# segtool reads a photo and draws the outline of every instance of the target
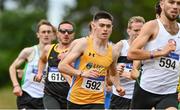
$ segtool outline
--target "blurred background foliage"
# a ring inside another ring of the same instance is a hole
[[[47,19],[48,0],[13,0],[18,3],[18,8],[11,10],[6,10],[3,5],[6,0],[0,0],[0,61],[1,65],[0,68],[0,88],[5,88],[3,87],[11,84],[8,71],[9,67],[13,60],[17,57],[19,53],[24,47],[31,46],[38,43],[36,36],[35,29],[37,22],[41,19]],[[127,37],[126,31],[127,23],[128,19],[132,16],[142,16],[148,21],[155,18],[155,13],[154,9],[156,0],[76,0],[76,6],[70,9],[67,5],[65,9],[66,14],[63,19],[66,20],[72,20],[76,25],[76,33],[77,38],[83,36],[87,35],[89,22],[92,20],[92,16],[99,10],[105,10],[111,13],[114,17],[114,22],[113,33],[110,40],[115,43],[118,41]]]
[[[8,69],[13,60],[17,57],[18,53],[20,52],[22,48],[38,43],[36,37],[35,31],[35,27],[38,21],[43,18],[46,18],[46,5],[39,5],[43,2],[45,2],[45,0],[38,0],[40,2],[37,2],[37,0],[18,0],[16,1],[19,3],[19,7],[15,10],[5,10],[3,6],[1,6],[0,7],[0,60],[1,64],[0,69],[0,87],[4,86],[10,82]],[[4,0],[0,0],[1,5],[6,1]]]
[[[156,0],[77,0],[77,6],[73,9],[71,9],[64,19],[69,19],[75,22],[75,24],[78,26],[77,29],[78,34],[79,32],[81,33],[80,36],[82,36],[86,35],[87,31],[88,30],[86,30],[89,23],[92,19],[92,17],[97,11],[101,10],[105,10],[111,13],[114,17],[114,24],[113,28],[114,28],[112,35],[113,36],[109,39],[116,43],[118,41],[121,39],[126,38],[127,34],[126,33],[127,22],[130,17],[135,16],[140,16],[144,17],[146,21],[148,21],[155,18],[155,6]]]

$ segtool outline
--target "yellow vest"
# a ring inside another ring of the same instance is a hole
[[[75,68],[80,69],[78,70],[86,71],[91,69],[95,69],[99,72],[100,76],[101,77],[95,78],[88,78],[77,76],[73,76],[72,84],[70,89],[69,92],[68,97],[67,99],[71,102],[77,104],[104,104],[104,88],[105,78],[107,71],[109,67],[112,63],[112,46],[110,45],[108,45],[108,49],[105,55],[101,55],[96,52],[93,48],[93,42],[92,38],[88,37],[87,38],[87,47],[83,54],[75,63]]]

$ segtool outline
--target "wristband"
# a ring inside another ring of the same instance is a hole
[[[154,58],[154,54],[153,51],[150,51],[150,59],[153,59]]]

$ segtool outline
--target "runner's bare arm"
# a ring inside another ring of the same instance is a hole
[[[80,39],[76,39],[71,42],[73,43],[71,43],[67,54],[71,51],[74,46],[82,39],[85,39],[83,38],[78,38]],[[69,84],[70,85],[72,81],[72,76],[67,74],[62,73],[62,74],[65,78]]]
[[[116,89],[120,96],[123,96],[125,94],[125,90],[121,85],[119,79],[119,74],[121,73],[118,73],[116,68],[117,64],[117,60],[119,55],[116,50],[117,49],[113,48],[113,60],[112,64],[111,64],[109,69],[110,71],[110,77],[113,84],[116,88]],[[121,68],[121,71],[118,71],[122,73],[123,72],[123,68]]]
[[[106,81],[106,85],[108,86],[112,86],[113,84],[110,78],[110,73],[108,69],[107,74],[105,78],[107,79],[105,79]]]
[[[123,45],[122,41],[121,41],[117,42],[117,43],[113,45],[113,48],[116,52],[117,56],[120,56]],[[110,74],[109,69],[106,76],[106,81],[107,85],[111,86],[112,85],[112,81],[110,79]],[[122,73],[118,73],[120,72],[118,71],[117,70],[118,74],[120,74]]]
[[[18,67],[19,69],[21,65],[26,61],[27,61],[28,58],[33,50],[33,48],[31,47],[29,48],[24,48],[20,53],[18,56],[11,65],[9,69],[10,77],[13,84],[14,90],[13,88],[13,93],[18,96],[22,95],[22,91],[21,91],[16,75]]]
[[[85,50],[87,46],[87,39],[83,38],[85,39],[81,39],[78,43],[78,45],[75,45],[72,49],[64,59],[62,62],[61,61],[58,67],[60,71],[60,72],[65,73],[71,75],[86,77],[99,77],[99,75],[97,71],[92,69],[87,71],[84,71],[78,70],[72,67],[71,64],[82,55]]]
[[[128,54],[128,58],[131,59],[135,60],[138,59],[138,60],[145,59],[149,59],[150,57],[150,53],[149,51],[145,51],[141,49],[145,46],[145,44],[152,38],[150,37],[154,36],[156,30],[157,24],[156,25],[155,21],[152,21],[148,22],[143,26],[139,35],[132,43],[129,49]],[[150,28],[151,26],[151,30]]]
[[[35,78],[36,81],[40,82],[42,78],[43,72],[47,62],[48,53],[50,48],[51,48],[51,45],[46,45],[42,51],[42,53],[39,59],[38,64],[38,73]]]
[[[71,66],[72,63],[75,62],[76,59],[81,56],[82,53],[83,55],[83,51],[84,51],[86,47],[86,42],[88,41],[84,40],[82,40],[78,42],[78,45],[75,45],[67,55],[62,61],[62,62],[59,63],[58,67],[60,71],[61,72],[72,76],[75,75],[77,76],[81,74],[81,71],[76,69]]]
[[[138,78],[140,73],[138,72],[140,72],[139,69],[141,65],[141,61],[139,60],[134,60],[133,62],[133,66],[131,72],[131,78],[135,80]]]
[[[115,53],[116,51],[119,58],[121,56],[121,52],[123,47],[123,43],[122,40],[120,41],[114,45]],[[122,77],[126,77],[126,78],[130,79],[130,74],[126,72],[123,72],[123,73],[118,70],[121,70],[122,67],[126,65],[122,64],[118,64],[116,68],[117,68],[117,70],[118,74]]]
[[[169,42],[166,44],[165,45],[162,50],[158,51],[146,51],[142,49],[145,45],[146,44],[155,37],[158,31],[159,27],[156,25],[158,25],[156,20],[152,20],[154,21],[150,21],[145,24],[144,25],[142,28],[140,33],[139,36],[135,39],[130,47],[128,54],[128,58],[134,60],[140,60],[149,59],[153,57],[153,58],[156,57],[164,56],[170,53],[170,52],[175,50],[176,48],[175,44],[173,42]]]
[[[74,46],[80,41],[82,41],[80,40],[85,38],[80,38],[78,39],[73,40],[71,44],[70,45],[68,52],[71,51]]]

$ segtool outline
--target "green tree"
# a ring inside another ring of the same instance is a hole
[[[36,33],[35,32],[36,28],[36,24],[40,21],[39,20],[43,18],[46,19],[46,11],[47,7],[46,2],[47,0],[38,0],[40,2],[37,2],[37,0],[22,0],[21,1],[18,8],[19,9],[17,9],[10,11],[6,10],[3,8],[0,13],[0,57],[0,61],[2,65],[0,67],[0,86],[4,85],[10,82],[8,69],[13,60],[17,57],[22,48],[29,46],[33,46],[32,45],[37,43]],[[44,5],[39,5],[43,2],[42,1],[44,2]],[[30,8],[32,9],[27,9],[31,6],[34,6]]]
[[[126,37],[127,36],[126,33],[127,23],[128,19],[132,16],[141,16],[145,18],[146,20],[147,21],[155,18],[155,10],[154,12],[155,2],[157,1],[145,0],[77,0],[77,7],[76,7],[69,12],[72,12],[68,14],[65,18],[65,19],[69,19],[75,22],[76,25],[78,26],[76,31],[78,32],[76,33],[81,33],[77,36],[79,37],[83,35],[84,35],[83,30],[85,27],[86,29],[88,24],[92,19],[93,14],[100,10],[104,10],[110,12],[114,17],[114,24],[112,36],[110,39],[114,42],[116,42]]]
[[[9,78],[8,69],[10,65],[14,59],[18,54],[22,48],[33,45],[37,43],[37,39],[35,37],[35,27],[38,21],[43,18],[46,18],[46,15],[48,3],[47,0],[15,0],[18,4],[18,8],[11,11],[6,10],[3,4],[6,0],[0,0],[0,57],[0,63],[2,64],[0,67],[0,86],[6,84],[4,83],[10,82]],[[72,20],[76,24],[77,28],[77,38],[82,36],[87,35],[88,30],[88,25],[92,18],[93,14],[100,10],[105,10],[109,12],[114,16],[114,20],[113,33],[110,39],[114,42],[116,42],[126,37],[126,33],[127,21],[131,16],[139,15],[144,17],[147,21],[151,19],[155,18],[154,6],[156,1],[146,0],[76,0],[78,5],[74,8],[69,10],[66,6],[66,12],[65,20]]]

